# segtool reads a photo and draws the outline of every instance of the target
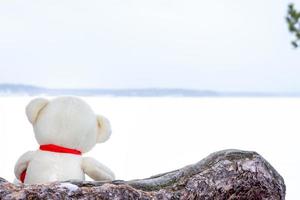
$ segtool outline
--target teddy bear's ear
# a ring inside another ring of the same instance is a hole
[[[101,143],[104,142],[109,139],[109,138],[111,134],[111,128],[109,120],[102,116],[98,115],[97,114],[98,130],[97,143]]]
[[[35,99],[34,99],[27,105],[26,110],[26,114],[29,121],[33,124],[35,123],[41,110],[50,102],[46,99],[41,98],[37,98]]]

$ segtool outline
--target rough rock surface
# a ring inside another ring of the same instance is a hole
[[[178,199],[189,200],[187,199],[224,200],[261,200],[270,199],[278,200],[285,199],[285,185],[283,179],[269,163],[258,154],[254,152],[235,150],[224,150],[212,154],[195,164],[187,166],[181,169],[166,173],[157,175],[146,179],[127,181],[99,182],[80,182],[76,181],[60,182],[42,185],[15,185],[0,178],[0,199],[100,199]]]

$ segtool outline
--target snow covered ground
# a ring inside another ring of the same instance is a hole
[[[135,98],[87,97],[82,99],[87,101],[97,113],[102,114],[110,119],[113,131],[111,139],[105,143],[97,145],[88,155],[95,158],[112,169],[115,173],[118,179],[131,179],[147,177],[155,174],[173,170],[198,161],[214,151],[231,148],[257,151],[273,165],[284,178],[287,186],[287,199],[297,199],[300,176],[300,158],[299,154],[300,150],[300,98],[170,98]],[[38,149],[31,126],[27,120],[24,111],[25,107],[32,97],[0,97],[0,176],[12,181],[14,177],[13,170],[15,162],[21,154],[28,150]]]

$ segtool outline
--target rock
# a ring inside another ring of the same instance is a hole
[[[0,178],[0,199],[100,199],[179,199],[186,200],[191,199],[220,200],[224,200],[228,199],[233,200],[239,199],[240,200],[281,200],[285,199],[285,186],[283,178],[277,172],[267,161],[258,154],[254,152],[235,150],[226,150],[215,152],[199,162],[174,171],[158,175],[145,179],[126,181],[117,180],[110,182],[90,182],[86,181],[82,182],[77,181],[57,182],[49,184],[39,185],[15,185]]]

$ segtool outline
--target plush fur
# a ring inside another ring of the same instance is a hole
[[[31,101],[26,108],[26,113],[29,121],[32,123],[36,139],[40,145],[52,144],[71,149],[75,149],[84,153],[89,151],[98,143],[104,142],[109,139],[111,133],[110,122],[104,117],[99,115],[95,115],[91,108],[83,101],[74,97],[60,97],[50,101],[46,99],[38,98]],[[96,180],[113,180],[114,176],[113,172],[103,165],[91,158],[84,158],[80,155],[64,153],[49,152],[49,151],[36,150],[28,152],[22,155],[17,162],[15,168],[15,176],[19,179],[22,172],[26,170],[25,184],[30,184],[45,183],[55,181],[64,181],[72,179],[84,180],[86,174]]]

